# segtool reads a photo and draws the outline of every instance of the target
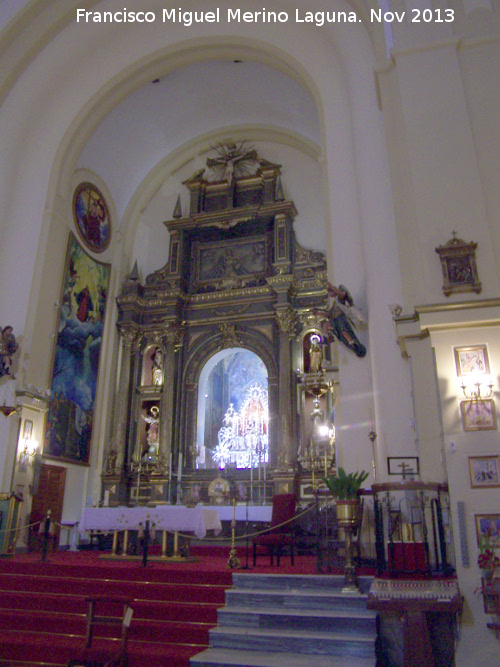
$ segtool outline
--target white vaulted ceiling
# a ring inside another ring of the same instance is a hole
[[[164,76],[139,88],[119,103],[97,127],[85,146],[76,167],[89,169],[100,176],[109,187],[120,217],[135,190],[150,171],[167,155],[194,138],[223,128],[249,126],[270,127],[294,134],[319,146],[320,133],[317,109],[312,95],[292,77],[274,68],[257,62],[233,60],[209,60],[188,65],[168,73]]]

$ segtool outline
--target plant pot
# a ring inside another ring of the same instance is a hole
[[[352,499],[348,500],[338,500],[336,503],[337,519],[339,527],[353,527],[359,525],[361,518],[361,502],[357,499]]]

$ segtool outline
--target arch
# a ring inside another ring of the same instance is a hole
[[[7,17],[8,23],[0,28],[5,28],[0,45],[0,65],[3,60],[8,58],[8,63],[0,67],[0,104],[17,79],[30,65],[37,55],[55,36],[63,31],[74,19],[74,12],[77,4],[69,4],[67,0],[38,0],[34,2],[25,2],[16,14]],[[376,0],[346,0],[345,4],[348,9],[353,9],[360,17],[362,23],[366,29],[380,65],[387,60],[385,35],[383,28],[377,24],[370,21],[369,14],[371,8],[376,9],[378,5]],[[87,0],[86,9],[91,9],[99,0]],[[14,61],[8,51],[15,44],[15,56]],[[30,39],[26,39],[25,34],[29,29]]]
[[[124,249],[130,254],[137,227],[142,213],[154,194],[167,179],[195,156],[207,152],[210,146],[222,141],[229,136],[236,141],[240,141],[251,136],[254,141],[267,141],[291,147],[316,160],[320,159],[320,147],[309,140],[295,133],[278,127],[259,125],[233,126],[219,128],[194,138],[168,154],[156,165],[152,169],[143,180],[132,196],[122,217],[123,241]]]
[[[235,347],[222,349],[209,359],[201,370],[198,391],[197,430],[197,444],[204,455],[197,454],[197,467],[200,463],[204,467],[217,467],[217,453],[207,456],[206,450],[215,444],[215,429],[219,440],[221,429],[224,425],[228,431],[227,435],[234,436],[234,426],[238,431],[238,435],[244,435],[241,431],[241,422],[237,424],[234,418],[241,419],[244,403],[250,390],[262,392],[266,410],[263,434],[266,441],[262,455],[265,462],[268,458],[267,438],[268,434],[268,387],[263,388],[263,383],[268,384],[267,369],[264,377],[259,366],[259,361],[265,366],[259,356],[244,347]],[[244,451],[238,451],[237,468],[247,468],[258,463],[257,456],[250,454],[249,461]],[[229,366],[215,376],[214,373],[223,361],[229,359]],[[246,371],[253,370],[251,379],[246,375],[240,378],[243,364]],[[205,421],[209,413],[209,424]],[[220,457],[220,463],[224,463],[224,459]],[[228,372],[232,378],[226,377]],[[231,414],[231,420],[226,418]],[[251,443],[254,447],[257,443]],[[245,442],[247,448],[249,443]]]
[[[355,228],[359,215],[356,178],[352,176],[356,170],[356,150],[363,151],[362,141],[357,147],[353,143],[351,118],[359,124],[364,116],[352,116],[351,104],[359,104],[359,100],[350,100],[347,66],[349,55],[341,44],[335,44],[336,35],[332,32],[309,32],[303,43],[285,42],[283,36],[275,43],[259,29],[253,38],[237,35],[187,40],[175,35],[170,45],[141,57],[132,49],[129,63],[111,57],[102,74],[87,84],[83,91],[85,97],[69,99],[68,79],[47,72],[51,86],[46,87],[44,100],[57,81],[58,98],[54,103],[61,101],[61,114],[53,118],[58,131],[48,134],[43,161],[35,162],[29,147],[24,149],[19,159],[24,160],[28,167],[19,180],[17,196],[11,199],[13,209],[33,173],[50,174],[40,179],[38,190],[30,192],[30,202],[18,208],[13,217],[12,234],[23,234],[28,220],[39,243],[34,249],[37,256],[25,258],[24,266],[36,266],[30,294],[23,294],[19,302],[28,314],[25,323],[26,349],[30,349],[36,331],[38,339],[46,339],[50,334],[51,323],[46,317],[41,328],[37,328],[37,304],[42,304],[41,291],[43,269],[47,262],[49,237],[64,218],[66,203],[71,195],[72,171],[82,146],[100,119],[127,93],[159,73],[172,70],[180,64],[207,57],[233,57],[240,54],[275,66],[298,78],[312,94],[318,106],[322,131],[322,142],[318,152],[324,168],[324,192],[332,210],[336,198],[346,191],[342,178],[348,179],[353,192],[348,194],[350,201],[337,212],[340,226],[348,224]],[[112,260],[114,276],[119,276],[131,266],[128,239],[120,239],[124,229],[117,231]],[[367,95],[373,87],[373,52],[366,58],[369,40],[363,28],[355,28],[363,41],[364,49],[361,58],[371,65],[364,71],[361,85]],[[108,397],[112,395],[112,366],[111,362],[101,380],[103,393]],[[117,338],[111,334],[111,320],[107,348],[117,352]],[[317,42],[314,61],[307,51],[315,36],[321,35]],[[358,76],[359,62],[357,57],[351,59],[352,76]],[[91,65],[82,60],[82,71],[91,78]],[[9,105],[25,109],[16,96],[16,90]],[[27,67],[25,71],[28,76],[23,84],[30,83],[36,72]],[[99,427],[99,438],[103,442],[106,430],[103,422]],[[334,241],[328,240],[327,247],[329,255],[333,256]],[[37,354],[32,354],[28,363],[35,368],[37,360]],[[36,100],[41,94],[37,86],[30,99]],[[39,53],[38,71],[43,64],[44,53]],[[360,270],[357,289],[365,278]],[[46,300],[55,298],[48,291],[44,296]],[[115,55],[113,43],[109,48],[110,55]],[[114,284],[117,291],[120,281],[118,277]],[[40,230],[36,229],[36,221],[40,219]],[[22,225],[14,223],[25,218]],[[324,76],[326,66],[330,76]],[[368,114],[375,114],[370,106]],[[27,126],[24,115],[21,121]],[[40,132],[41,120],[36,129]],[[378,148],[385,151],[383,143]]]
[[[224,347],[222,336],[220,332],[211,332],[200,338],[190,351],[189,357],[185,361],[185,368],[183,381],[189,384],[199,384],[201,371],[211,357]],[[251,351],[261,358],[266,367],[269,380],[274,382],[278,374],[278,370],[271,343],[264,335],[255,330],[249,331],[238,330],[237,333],[240,345],[237,346]]]
[[[184,443],[195,444],[198,428],[192,417],[194,414],[198,415],[198,396],[200,389],[200,379],[203,369],[209,361],[218,351],[225,349],[223,340],[220,332],[211,332],[200,338],[190,351],[189,357],[185,361],[181,392],[184,397],[181,408],[182,412],[179,416],[179,433],[182,429],[178,445],[181,449]],[[267,370],[268,384],[269,426],[269,446],[271,460],[276,460],[277,435],[272,416],[278,414],[278,370],[270,341],[258,331],[248,331],[238,330],[238,348],[249,350],[262,360]],[[185,453],[190,454],[189,450]]]

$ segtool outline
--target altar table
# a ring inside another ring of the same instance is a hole
[[[145,525],[146,520],[150,520],[150,525],[154,523],[157,530],[164,530],[172,532],[193,532],[198,539],[204,539],[208,530],[213,530],[217,535],[221,530],[221,524],[217,510],[202,507],[188,508],[184,506],[166,505],[165,506],[143,507],[86,508],[83,512],[78,529],[80,533],[91,530],[105,532],[131,530],[137,530],[140,524]]]
[[[144,529],[147,521],[149,521],[149,526],[163,531],[162,550],[162,558],[166,558],[167,544],[167,532],[174,532],[174,559],[181,559],[178,548],[178,533],[194,533],[198,539],[204,539],[208,530],[213,530],[217,535],[221,530],[221,523],[218,512],[214,509],[210,509],[201,507],[189,508],[182,506],[168,506],[142,507],[86,508],[83,512],[78,528],[78,532],[94,531],[107,532],[114,531],[112,555],[116,555],[116,551],[119,531],[124,531],[123,555],[126,555],[128,544],[128,530]]]

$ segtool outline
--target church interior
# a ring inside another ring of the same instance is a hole
[[[133,9],[149,19],[128,21],[118,0],[87,1],[87,20],[78,20],[75,0],[5,0],[0,7],[0,509],[4,532],[14,506],[18,551],[33,547],[30,525],[50,512],[60,528],[59,548],[71,548],[89,535],[77,530],[89,508],[221,507],[269,509],[276,495],[295,494],[299,510],[326,492],[323,480],[344,471],[366,471],[358,552],[369,563],[394,562],[393,539],[415,556],[456,581],[462,602],[453,658],[457,666],[498,665],[500,591],[495,574],[500,548],[500,445],[496,404],[500,389],[500,1],[491,0],[329,0],[328,13],[319,0],[276,0],[266,9],[240,0],[240,21],[231,12],[235,3],[191,0],[180,11],[172,2],[134,0]],[[7,554],[7,538],[0,533],[2,555]]]

